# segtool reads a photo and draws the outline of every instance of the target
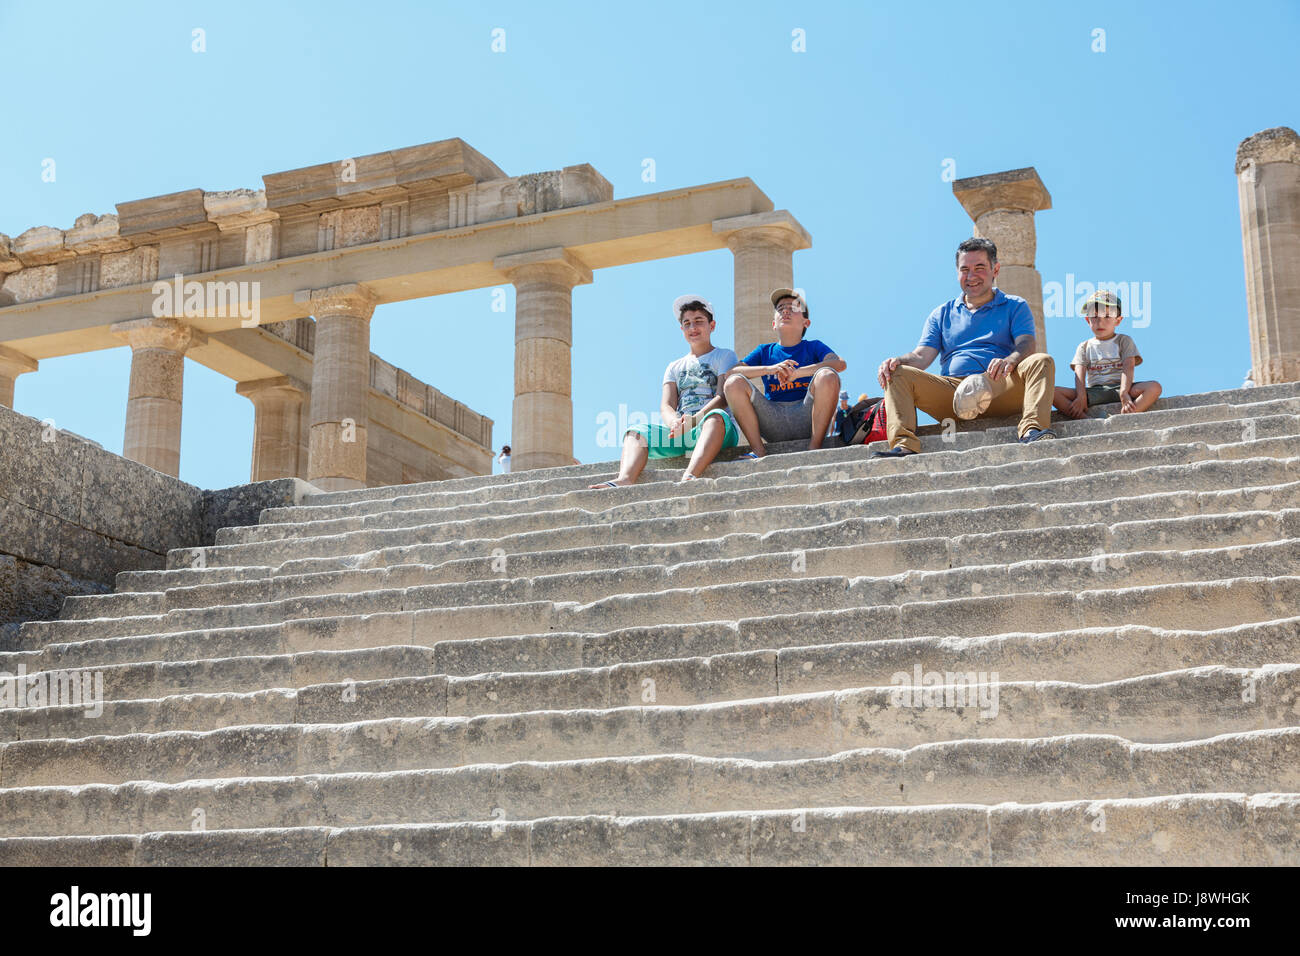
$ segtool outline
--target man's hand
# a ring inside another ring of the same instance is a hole
[[[1010,357],[995,359],[990,362],[986,370],[986,373],[991,381],[995,382],[1014,371],[1018,363],[1018,359],[1014,359]]]
[[[675,438],[683,434],[689,427],[687,423],[691,416],[683,415],[678,415],[669,427],[669,437]]]
[[[881,363],[878,373],[878,380],[882,387],[887,387],[895,371],[903,364],[902,359],[897,357],[887,359]]]
[[[1127,390],[1121,393],[1120,401],[1121,407],[1121,413],[1131,413],[1136,412],[1136,408],[1135,403]]]
[[[1088,402],[1086,392],[1080,390],[1075,398],[1068,407],[1067,412],[1070,416],[1077,419],[1085,416],[1088,408]]]

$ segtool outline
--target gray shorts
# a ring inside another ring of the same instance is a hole
[[[752,403],[757,415],[761,437],[766,442],[779,442],[811,439],[813,397],[810,389],[801,402],[792,401],[782,402],[772,401],[766,397],[761,376],[749,379]]]
[[[1089,407],[1100,405],[1117,403],[1121,401],[1119,387],[1114,385],[1108,386],[1092,386],[1085,388]]]

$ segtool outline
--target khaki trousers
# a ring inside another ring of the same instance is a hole
[[[901,445],[916,453],[922,449],[916,433],[918,408],[940,421],[955,417],[952,402],[957,387],[965,377],[935,375],[910,366],[900,366],[894,373],[885,393],[888,441],[891,449]],[[1055,372],[1053,357],[1044,353],[1035,353],[1023,359],[1012,373],[993,383],[994,397],[988,409],[978,417],[1001,417],[1021,413],[1017,436],[1023,437],[1029,430],[1050,428]]]

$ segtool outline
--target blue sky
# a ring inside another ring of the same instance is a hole
[[[910,350],[930,309],[957,293],[951,253],[972,228],[942,173],[949,158],[959,178],[1033,165],[1053,196],[1053,209],[1037,214],[1038,268],[1045,280],[1150,282],[1150,325],[1130,331],[1146,357],[1142,372],[1175,394],[1238,386],[1250,363],[1234,156],[1239,140],[1268,127],[1300,127],[1294,51],[1300,38],[1300,3],[1260,0],[1239,8],[1209,3],[710,3],[342,3],[0,3],[0,48],[12,87],[0,111],[0,232],[15,236],[34,225],[69,227],[80,213],[113,213],[115,203],[186,189],[260,188],[262,174],[458,136],[514,175],[590,162],[622,197],[747,176],[809,229],[815,245],[795,255],[795,283],[808,290],[813,329],[847,361],[846,387],[878,395],[873,373],[882,358]],[[715,343],[731,344],[732,257],[721,251],[601,271],[574,294],[574,453],[583,462],[617,457],[596,443],[600,413],[657,407],[662,367],[685,350],[669,306],[682,291],[705,294],[720,310]],[[372,324],[372,350],[495,420],[494,444],[511,438],[513,311],[494,313],[488,289],[379,307]],[[130,356],[124,348],[52,360],[18,380],[15,407],[121,451]],[[228,379],[187,361],[181,477],[206,488],[247,481],[254,413]],[[1048,320],[1048,343],[1066,385],[1069,359],[1087,329],[1078,317]],[[506,52],[491,52],[491,31],[506,30]],[[57,160],[55,183],[40,181],[45,158]],[[206,53],[191,51],[194,28],[206,31]],[[643,159],[655,159],[656,182],[642,182]],[[805,31],[807,52],[791,51],[794,29]],[[1105,30],[1105,53],[1092,52],[1096,28]]]

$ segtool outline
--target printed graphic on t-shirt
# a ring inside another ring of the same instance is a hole
[[[737,361],[734,351],[727,349],[715,349],[703,356],[688,355],[671,363],[665,371],[665,382],[674,382],[678,392],[678,410],[682,415],[691,414],[702,408],[718,394],[721,378]]]
[[[778,343],[764,343],[753,350],[744,360],[745,364],[752,367],[777,365],[792,358],[800,368],[822,362],[833,350],[818,340],[806,339],[787,349]],[[762,380],[766,397],[771,401],[786,402],[803,401],[808,392],[811,376],[795,379],[782,384],[776,375],[763,375]]]
[[[1103,340],[1093,338],[1081,343],[1071,364],[1077,368],[1082,367],[1085,373],[1085,383],[1087,387],[1102,386],[1117,386],[1121,384],[1121,377],[1125,360],[1131,357],[1136,359],[1135,366],[1143,361],[1132,339],[1126,335],[1116,334],[1111,339]]]

